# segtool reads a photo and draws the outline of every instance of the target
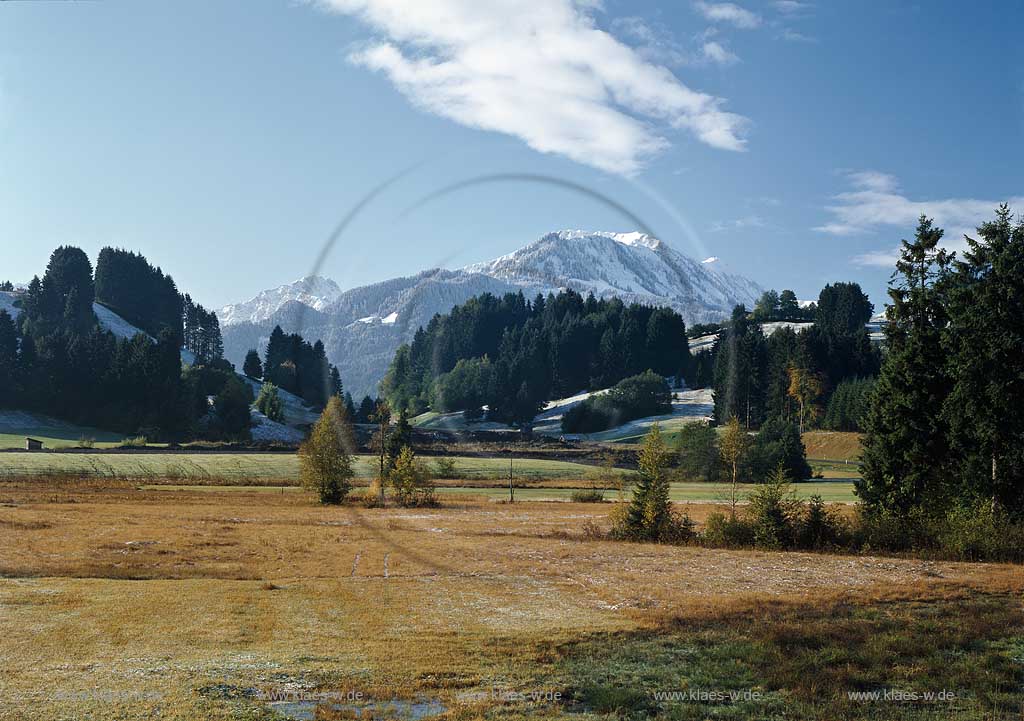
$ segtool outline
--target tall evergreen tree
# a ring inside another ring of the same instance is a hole
[[[949,296],[950,317],[944,341],[950,355],[950,370],[955,382],[945,405],[944,419],[949,426],[961,477],[969,482],[959,493],[983,498],[1015,514],[1024,514],[1024,415],[1019,407],[1024,393],[1024,219],[1015,220],[1005,204],[997,210],[995,219],[978,227],[978,239],[968,237],[962,261],[955,261]]]
[[[669,454],[658,424],[654,423],[645,437],[638,459],[637,479],[633,491],[633,496],[617,534],[635,540],[658,541],[672,526],[671,504],[669,498]]]
[[[863,478],[855,482],[857,493],[870,509],[885,509],[901,516],[929,501],[939,501],[943,493],[944,461],[947,449],[945,424],[941,420],[941,411],[950,386],[941,337],[948,321],[943,291],[949,272],[950,257],[938,244],[944,232],[922,215],[913,241],[903,240],[901,254],[888,290],[892,303],[887,311],[888,323],[885,328],[887,351],[865,423],[862,459]]]
[[[243,365],[243,374],[254,380],[260,380],[263,376],[263,367],[257,349],[250,349],[247,353]]]

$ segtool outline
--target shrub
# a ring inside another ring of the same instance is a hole
[[[753,544],[759,548],[774,549],[790,548],[795,544],[796,536],[795,528],[800,514],[801,502],[793,497],[792,491],[784,468],[780,465],[770,477],[749,496],[749,505],[745,510],[744,516],[753,530]]]
[[[435,478],[444,479],[455,479],[459,477],[456,463],[454,459],[449,457],[437,457],[434,462],[433,474]]]
[[[95,439],[89,436],[82,436],[78,441],[78,447],[83,448],[93,448],[95,444]]]
[[[1016,523],[999,507],[995,507],[989,502],[954,506],[936,525],[935,540],[944,555],[967,561],[1019,561],[1024,559],[1024,524]]]
[[[562,431],[568,433],[589,433],[608,429],[637,418],[671,412],[671,391],[667,381],[661,376],[649,370],[643,373],[621,380],[606,393],[592,396],[568,410],[562,417]]]
[[[413,451],[408,445],[401,449],[389,474],[389,479],[394,488],[396,499],[400,505],[408,507],[437,505],[433,485],[430,481],[426,472],[417,460]]]
[[[752,547],[754,543],[754,526],[740,516],[735,516],[731,514],[711,513],[706,520],[703,538],[705,544],[714,547],[737,548]]]
[[[798,547],[813,550],[828,548],[840,547],[849,544],[847,524],[844,518],[839,514],[829,510],[819,495],[814,495],[804,507],[798,520],[796,536]]]
[[[261,387],[255,403],[257,409],[270,420],[280,423],[284,421],[283,405],[277,387],[268,381],[264,383]]]
[[[576,490],[572,492],[570,498],[572,502],[583,503],[599,503],[604,502],[604,496],[603,492],[595,489],[596,490]]]
[[[147,437],[142,435],[123,439],[119,445],[122,447],[127,448],[146,447],[148,443]]]

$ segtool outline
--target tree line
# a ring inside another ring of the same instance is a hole
[[[234,440],[249,439],[251,391],[222,356],[223,348],[216,316],[177,291],[173,278],[136,253],[107,247],[100,251],[94,273],[89,257],[79,248],[64,245],[52,252],[42,278],[35,276],[16,301],[17,317],[0,310],[0,406],[40,412],[76,423],[177,442],[196,438]],[[143,331],[129,338],[120,338],[100,325],[92,303],[101,303]],[[182,367],[181,348],[195,353],[195,363]]]
[[[715,417],[721,424],[735,416],[746,429],[756,429],[767,421],[780,418],[793,422],[802,430],[820,423],[836,390],[842,387],[842,408],[837,405],[827,419],[852,431],[858,427],[857,409],[870,389],[870,384],[854,384],[852,379],[869,379],[877,373],[881,360],[880,351],[871,344],[866,327],[874,308],[857,283],[836,283],[825,286],[813,308],[813,324],[799,331],[783,326],[767,337],[753,315],[741,306],[737,306],[709,355],[694,364],[706,374],[709,369],[715,398]]]
[[[323,342],[319,339],[312,343],[304,339],[299,333],[285,334],[280,326],[275,326],[269,338],[263,362],[254,348],[248,352],[243,367],[243,372],[250,377],[263,379],[286,391],[302,398],[312,405],[323,408],[332,396],[343,396],[343,387],[338,369],[328,362]]]
[[[432,318],[426,327],[418,329],[412,343],[399,347],[380,388],[392,407],[418,413],[428,408],[443,412],[463,411],[478,417],[486,405],[490,419],[513,424],[528,424],[549,398],[566,397],[582,391],[608,388],[623,379],[649,370],[668,378],[681,377],[688,367],[689,355],[685,324],[680,315],[671,309],[627,304],[616,298],[600,300],[568,290],[528,300],[520,293],[498,297],[485,293]]]
[[[1024,513],[1024,415],[1019,412],[1024,393],[1024,221],[1003,204],[992,219],[979,227],[976,238],[965,237],[966,249],[960,258],[938,246],[944,232],[922,215],[913,240],[904,240],[890,287],[886,330],[886,353],[867,416],[863,457],[863,477],[856,490],[869,508],[908,521],[969,508],[975,516],[1006,514],[1019,519]]]

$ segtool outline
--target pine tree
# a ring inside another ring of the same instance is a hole
[[[374,399],[371,396],[367,395],[361,401],[356,418],[358,423],[373,423],[372,419],[376,406]]]
[[[384,487],[387,480],[387,474],[391,464],[390,447],[389,439],[391,418],[391,409],[386,400],[379,399],[369,419],[378,426],[372,438],[372,445],[376,450],[378,458],[378,501],[382,506],[384,503]]]
[[[330,365],[329,384],[329,396],[336,396],[343,399],[345,396],[343,385],[338,368],[334,365]]]
[[[318,420],[314,425],[309,438],[300,446],[299,453],[301,478],[303,486],[316,492],[321,503],[326,504],[340,503],[351,489],[351,480],[354,475],[350,454],[352,433],[351,423],[339,398],[332,397]]]
[[[646,435],[638,459],[637,478],[631,501],[622,523],[622,527],[617,531],[618,535],[637,540],[660,541],[669,531],[673,522],[669,497],[669,454],[664,442],[659,425],[655,422]]]
[[[13,407],[16,396],[17,359],[19,341],[17,329],[13,320],[6,310],[0,310],[0,408],[8,408]]]
[[[950,321],[945,334],[945,347],[949,350],[951,371],[955,382],[944,409],[961,476],[967,482],[960,495],[983,499],[1014,514],[1024,513],[1024,416],[1020,407],[1024,387],[1024,218],[1015,220],[1005,204],[997,210],[995,219],[978,227],[978,239],[968,237],[963,260],[955,262],[949,296]]]
[[[680,471],[685,479],[714,482],[719,478],[721,463],[716,430],[708,423],[692,422],[684,425],[678,432],[677,448]]]
[[[288,360],[288,341],[280,325],[276,325],[273,329],[270,335],[265,354],[264,371],[264,376],[269,380],[274,380],[276,373],[280,366]]]
[[[947,446],[945,425],[941,419],[941,411],[950,385],[942,342],[942,333],[948,321],[943,291],[949,272],[949,256],[937,246],[944,232],[922,215],[913,241],[902,240],[902,252],[888,290],[892,303],[887,312],[886,340],[887,351],[865,423],[862,458],[862,479],[855,482],[857,494],[871,510],[883,510],[902,516],[930,501],[936,507],[943,494],[942,483]]]
[[[783,320],[796,320],[800,319],[800,309],[798,300],[795,294],[792,290],[786,289],[779,294],[778,301],[778,311],[779,317]]]
[[[263,368],[257,349],[250,349],[247,353],[243,365],[243,373],[252,380],[260,380],[263,376]]]

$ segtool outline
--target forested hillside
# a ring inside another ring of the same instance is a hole
[[[486,404],[489,418],[512,423],[529,423],[547,399],[568,396],[583,390],[604,388],[649,369],[665,377],[682,376],[690,362],[685,325],[680,315],[671,309],[625,304],[617,298],[599,300],[570,290],[528,300],[520,293],[509,293],[500,298],[485,293],[434,318],[417,332],[412,343],[400,346],[382,382],[382,394],[397,408],[416,413],[429,407],[439,411],[462,411],[478,416]]]
[[[0,309],[0,407],[41,412],[63,420],[127,434],[139,434],[153,440],[246,439],[249,435],[252,392],[223,357],[223,343],[217,317],[187,296],[179,295],[174,279],[136,253],[109,248],[100,251],[95,272],[86,253],[68,245],[54,250],[42,278],[35,277],[24,292],[8,291],[14,299],[13,310]],[[325,360],[322,343],[311,345],[298,336],[288,339],[281,358],[273,368],[275,380],[288,390],[305,390],[302,396],[315,405],[324,405],[332,387],[340,389],[340,379]],[[99,310],[120,322],[117,334],[103,327],[96,316]],[[188,355],[190,363],[182,364],[182,355]]]
[[[722,423],[735,416],[747,428],[756,428],[768,420],[781,418],[794,422],[802,429],[816,426],[823,418],[837,423],[836,429],[855,430],[857,424],[852,407],[862,402],[851,394],[871,392],[868,384],[853,385],[852,380],[872,377],[877,373],[881,359],[880,353],[870,342],[866,326],[874,308],[857,283],[837,283],[826,286],[821,292],[813,314],[814,324],[798,332],[784,326],[766,337],[760,326],[744,308],[736,307],[730,321],[721,332],[710,357],[702,366],[712,368],[716,418]],[[852,409],[845,412],[837,406],[829,417],[825,415],[834,390],[841,387],[843,391],[840,400]]]

